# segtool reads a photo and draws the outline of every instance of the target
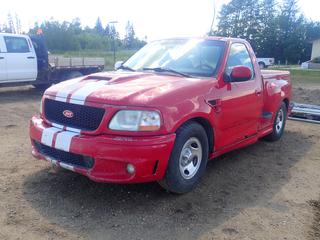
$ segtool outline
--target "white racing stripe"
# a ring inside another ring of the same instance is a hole
[[[85,85],[81,88],[73,93],[70,99],[70,103],[78,104],[80,105],[84,105],[86,98],[95,91],[102,87],[103,86],[108,84],[108,81],[104,81],[100,80],[102,81],[92,82],[91,82]]]
[[[70,151],[70,147],[72,139],[74,136],[78,135],[78,133],[66,131],[63,132],[59,133],[58,132],[56,139],[54,148],[64,151],[68,152]]]
[[[76,80],[74,81],[70,81],[70,83],[66,84],[64,85],[66,86],[61,86],[61,90],[60,90],[56,93],[55,100],[62,101],[66,102],[67,98],[70,93],[78,88],[79,88],[79,84],[80,80]]]
[[[68,164],[62,163],[64,162],[59,162],[60,167],[61,167],[68,170],[73,171],[75,171],[73,166]]]
[[[42,133],[41,139],[41,143],[47,146],[50,146],[51,148],[52,145],[54,134],[58,132],[59,131],[60,131],[62,130],[54,127],[49,127],[51,128],[45,128]]]

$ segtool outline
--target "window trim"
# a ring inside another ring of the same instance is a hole
[[[227,55],[227,56],[224,69],[224,73],[226,73],[228,60],[229,60],[231,49],[234,44],[242,44],[246,49],[250,59],[252,66],[252,75],[251,79],[250,79],[246,81],[242,81],[242,82],[246,82],[250,81],[255,80],[256,75],[255,70],[255,66],[250,52],[246,43],[242,42],[231,42]],[[245,65],[240,65],[243,66]]]
[[[27,38],[26,38],[22,36],[3,36],[3,39],[6,50],[6,53],[21,53],[19,54],[25,53],[29,53],[33,51],[31,50],[29,45],[28,42]],[[6,41],[7,38],[12,38],[21,39],[25,40],[26,44],[27,48],[28,46],[28,51],[20,52],[21,51],[17,52],[8,51],[8,45]]]

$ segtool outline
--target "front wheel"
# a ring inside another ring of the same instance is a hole
[[[271,141],[276,141],[278,140],[282,137],[284,130],[286,122],[287,112],[286,104],[283,101],[282,103],[276,114],[273,125],[273,132],[265,137],[266,140]]]
[[[180,194],[185,193],[193,189],[199,182],[205,170],[208,158],[208,139],[205,131],[202,126],[195,122],[189,122],[176,131],[176,141],[172,152],[169,161],[166,173],[164,179],[158,182],[161,186],[171,192]]]

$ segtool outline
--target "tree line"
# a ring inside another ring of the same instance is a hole
[[[279,3],[275,0],[232,0],[227,4],[223,5],[218,18],[217,29],[209,34],[213,35],[242,38],[248,40],[251,44],[258,57],[273,57],[282,64],[287,63],[297,64],[310,59],[312,46],[311,41],[320,37],[320,22],[315,22],[307,19],[300,11],[297,4],[297,0],[284,0]]]
[[[107,24],[105,27],[98,16],[95,26],[91,28],[87,26],[82,27],[79,17],[70,22],[66,21],[61,22],[53,19],[48,20],[41,23],[35,23],[34,27],[29,30],[26,34],[37,34],[40,28],[45,38],[47,46],[50,51],[55,52],[75,51],[88,50],[109,51],[113,50],[114,46],[118,49],[128,49],[133,50],[138,49],[145,45],[147,42],[136,37],[133,25],[130,21],[128,21],[125,29],[125,36],[121,38],[114,24]],[[7,23],[0,25],[0,32],[17,33],[21,33],[21,23],[17,15],[13,18],[11,14],[8,14]]]

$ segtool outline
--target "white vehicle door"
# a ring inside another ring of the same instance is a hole
[[[6,81],[7,80],[7,76],[6,61],[6,53],[5,44],[2,36],[0,36],[0,82]]]
[[[9,36],[4,36],[4,40],[6,47],[7,55],[6,53],[7,71],[7,82],[28,81],[32,81],[36,80],[37,76],[37,60],[35,52],[29,37],[8,35]]]

